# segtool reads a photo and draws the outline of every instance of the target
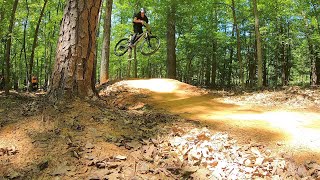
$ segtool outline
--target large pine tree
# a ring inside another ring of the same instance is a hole
[[[91,97],[95,95],[94,91],[93,70],[95,56],[96,40],[96,32],[100,5],[102,0],[68,0],[67,4],[64,11],[64,16],[61,24],[55,64],[54,69],[49,87],[49,96],[51,100],[70,98],[74,96],[79,97]]]

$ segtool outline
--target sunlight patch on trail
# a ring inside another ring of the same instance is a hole
[[[154,92],[165,93],[170,93],[174,92],[178,88],[177,84],[173,81],[169,79],[152,79],[148,80],[136,80],[128,81],[127,84],[129,87],[134,88],[138,88],[147,89]]]
[[[320,118],[320,114],[314,113],[291,112],[281,111],[276,111],[272,112],[266,112],[259,114],[227,114],[222,117],[218,117],[221,119],[226,119],[246,121],[263,121],[267,122],[272,126],[281,129],[281,131],[291,134],[291,139],[290,143],[294,146],[305,146],[311,148],[315,148],[320,150],[320,129],[316,129],[312,128],[313,123],[319,124]]]

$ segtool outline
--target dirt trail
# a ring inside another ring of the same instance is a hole
[[[67,103],[49,104],[42,93],[20,93],[14,92],[8,97],[0,93],[0,179],[133,179],[180,179],[187,177],[195,179],[230,179],[234,177],[241,179],[254,179],[258,177],[269,179],[320,179],[320,167],[320,121],[319,115],[320,97],[320,90],[294,90],[292,94],[287,91],[237,94],[220,91],[211,92],[173,80],[162,79],[122,81],[100,87],[100,96],[102,100],[90,101],[75,100]]]
[[[226,102],[225,98],[220,95],[214,94],[177,81],[165,79],[153,79],[149,80],[137,80],[127,81],[120,84],[132,88],[137,89],[141,88],[148,91],[149,97],[145,102],[159,109],[163,109],[164,111],[179,115],[187,119],[200,122],[203,126],[207,126],[210,130],[219,132],[223,131],[228,133],[239,141],[245,143],[251,141],[258,142],[270,147],[275,151],[285,153],[294,158],[298,163],[302,163],[308,160],[313,160],[320,161],[320,111],[316,108],[311,109],[307,107],[299,108],[294,108],[290,106],[277,107],[271,106],[259,105],[259,102]]]

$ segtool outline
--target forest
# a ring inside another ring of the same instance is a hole
[[[277,1],[279,0],[253,2],[244,0],[232,1],[131,1],[120,0],[107,3],[112,4],[110,41],[107,73],[110,79],[122,79],[128,77],[126,56],[118,57],[114,55],[113,49],[118,40],[132,32],[132,16],[145,6],[153,32],[161,38],[161,50],[151,57],[145,57],[137,53],[137,68],[130,77],[146,78],[169,77],[198,86],[213,87],[272,87],[292,85],[319,85],[320,63],[319,46],[320,36],[319,13],[319,4],[316,0],[304,1],[297,0]],[[32,74],[39,78],[39,84],[44,90],[48,86],[56,56],[56,51],[61,21],[66,1],[58,1],[44,2],[31,0],[21,1],[6,1],[2,0],[0,17],[1,27],[1,49],[1,75],[7,77],[10,89],[20,89],[26,86]],[[104,40],[106,35],[105,20],[108,20],[106,3],[102,3],[96,34],[96,64],[95,83],[99,83],[100,71],[105,45]]]
[[[320,179],[320,172],[320,0],[137,0],[0,0],[0,179],[260,179]],[[142,40],[133,45],[129,43],[134,31],[133,25],[137,17],[142,18],[143,12],[149,21],[137,20],[144,26]],[[152,46],[150,41],[156,39],[159,44],[152,53],[144,53],[142,45]],[[123,50],[124,55],[117,54],[116,50]],[[126,37],[124,45],[119,44]]]

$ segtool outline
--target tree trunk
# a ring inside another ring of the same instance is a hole
[[[4,81],[5,71],[5,67],[6,53],[6,42],[4,42],[3,47],[4,45],[2,53],[4,57],[2,58],[4,59],[1,63],[1,73],[3,80],[2,78],[2,82],[1,81],[0,79],[0,83],[2,83],[3,83],[4,84],[0,84],[0,85],[4,86],[2,87],[5,88],[4,85],[5,82]],[[1,79],[1,76],[0,78]]]
[[[286,85],[288,85],[290,81],[290,76],[291,62],[290,64],[291,56],[291,45],[290,43],[292,42],[287,42],[286,45],[286,57],[285,59],[286,61],[285,76]],[[288,21],[287,33],[287,37],[290,38],[290,24]]]
[[[212,59],[211,64],[212,62],[211,77],[211,87],[215,87],[216,86],[216,82],[217,66],[217,43],[216,36],[212,43]]]
[[[280,48],[280,44],[278,41],[276,44],[276,49],[274,49],[275,57],[273,61],[274,69],[274,75],[273,79],[274,81],[274,85],[277,86],[278,84],[278,80],[280,76],[279,73],[279,64],[280,60],[279,56]],[[276,27],[277,31],[279,29],[278,26],[278,20],[276,23]],[[278,32],[276,33],[277,35],[278,37]]]
[[[109,79],[109,71],[110,53],[110,45],[111,27],[111,20],[112,8],[113,0],[106,0],[106,13],[104,23],[103,45],[102,50],[102,55],[100,71],[100,84],[102,84],[106,83]]]
[[[192,71],[192,64],[193,56],[189,51],[187,55],[186,70],[186,83],[190,83],[191,81],[191,77],[193,76]]]
[[[56,60],[49,88],[49,96],[51,100],[67,99],[73,97],[90,97],[95,96],[94,86],[92,85],[93,77],[93,68],[95,56],[96,40],[96,32],[99,10],[101,4],[101,0],[69,0],[64,11],[64,15],[60,29],[60,35],[58,43]]]
[[[310,41],[309,37],[306,38],[308,38],[309,54],[309,58],[311,62],[311,66],[310,81],[311,86],[315,86],[317,83],[317,81],[318,77],[317,79],[316,68],[316,60],[314,56],[314,53],[313,46]]]
[[[18,80],[19,78],[18,73],[19,75],[18,70],[18,65],[17,58],[14,58],[14,65],[15,63],[13,77],[14,84],[13,82],[14,90],[16,90],[17,91],[19,87],[19,83]]]
[[[33,41],[32,49],[31,54],[29,68],[29,82],[31,82],[31,80],[33,72],[33,68],[34,60],[35,50],[37,45],[38,33],[39,31],[42,18],[43,17],[45,8],[48,1],[49,0],[45,0],[38,20],[34,36]]]
[[[240,34],[237,22],[237,18],[235,10],[235,4],[234,0],[232,0],[232,8],[233,6],[232,10],[233,14],[234,26],[236,31],[237,43],[237,58],[239,62],[240,69],[239,74],[241,85],[243,88],[244,86],[244,75],[243,77],[244,72],[242,60],[241,53],[241,43]]]
[[[45,58],[43,66],[43,70],[42,69],[41,72],[44,71],[44,78],[43,76],[44,82],[42,88],[44,90],[46,90],[48,71],[47,72],[49,64],[49,59],[51,55],[50,48],[50,42],[46,41],[46,49],[45,47],[46,51],[45,51],[46,53]],[[49,36],[47,37],[50,37],[50,32],[48,34]]]
[[[315,60],[316,74],[317,78],[316,85],[320,85],[320,47],[318,43],[315,46],[316,51],[315,52]],[[317,29],[319,36],[320,34],[320,28],[319,17],[318,15],[316,19],[317,25]],[[313,8],[316,14],[316,9],[318,8],[315,8],[320,6],[318,5],[317,7],[316,4],[313,4]]]
[[[0,87],[1,91],[4,87],[2,87],[3,83],[2,85],[2,80],[4,79],[1,79],[5,77],[3,77],[4,75],[4,70],[5,54],[5,44],[6,42],[2,41],[5,39],[1,38],[0,41],[0,58],[4,60],[2,61],[1,59],[0,64]],[[0,23],[1,25],[4,19],[4,16],[5,12],[3,7],[4,5],[4,3],[2,3],[0,7]],[[0,31],[2,32],[4,27],[2,26],[0,26]]]
[[[167,77],[172,79],[176,79],[176,49],[175,26],[176,17],[175,19],[176,10],[176,7],[175,0],[172,0],[170,4],[172,4],[168,7],[167,20]]]
[[[6,42],[6,46],[5,59],[6,65],[5,70],[6,68],[6,73],[4,77],[5,77],[5,94],[8,95],[9,93],[10,87],[11,89],[10,82],[10,56],[11,52],[12,36],[13,29],[14,27],[15,15],[19,0],[15,0],[13,6],[10,22],[8,30],[7,38]]]
[[[51,66],[52,68],[52,62],[53,50],[53,46],[50,42],[50,49],[49,62],[46,69],[48,70],[46,70],[45,83],[45,90],[47,90],[49,85],[49,80],[51,72],[52,74],[52,70]]]
[[[228,81],[228,86],[231,87],[232,77],[232,70],[233,54],[234,50],[232,44],[230,47],[230,54],[228,68],[228,78],[227,83]],[[235,28],[233,25],[232,34],[231,40],[233,41],[234,36],[234,32]]]
[[[206,57],[206,63],[205,67],[206,66],[205,81],[205,86],[208,87],[210,86],[210,81],[211,79],[210,80],[211,74],[211,70],[212,72],[211,67],[211,63],[212,65],[211,60],[209,57]]]
[[[95,87],[97,80],[97,71],[98,57],[97,59],[98,49],[99,45],[98,40],[96,40],[95,49],[95,56],[93,65],[92,78],[93,79],[92,82],[92,86]],[[102,15],[103,3],[104,1],[102,0],[101,3],[99,10],[98,16],[97,29],[95,33],[97,35],[95,35],[96,37],[94,38],[99,39],[100,33],[100,24]]]
[[[282,86],[286,86],[287,84],[285,74],[287,66],[286,61],[286,52],[284,39],[282,39],[281,46],[281,64],[282,62],[281,74]],[[280,35],[284,35],[284,28],[282,24],[280,26]]]
[[[255,31],[256,39],[257,57],[258,75],[258,87],[260,88],[262,87],[263,79],[263,71],[262,54],[261,41],[261,37],[259,27],[259,19],[257,7],[257,0],[253,0],[253,5],[255,20]]]
[[[255,41],[254,39],[253,41],[252,33],[250,31],[250,41],[248,45],[248,50],[249,58],[248,56],[249,62],[249,82],[250,80],[249,86],[252,88],[254,86],[256,67],[256,60],[255,62],[256,56],[256,44],[257,43],[252,43],[252,41],[256,42]],[[251,44],[255,44],[254,52],[250,51],[250,48]]]
[[[313,32],[313,30],[310,26],[309,21],[305,15],[304,18],[305,24],[305,28],[306,30],[305,35],[307,39],[308,44],[309,56],[309,60],[311,65],[310,70],[310,85],[313,86],[317,85],[317,82],[319,78],[317,75],[317,71],[316,60],[314,46],[311,39],[311,32]]]
[[[314,48],[318,50],[315,52],[315,67],[316,69],[315,68],[317,78],[316,83],[316,85],[320,85],[320,51],[319,47],[320,49],[319,45],[314,46],[317,48]]]
[[[212,88],[216,86],[217,68],[217,38],[215,34],[212,41],[212,47],[211,66],[211,80],[210,84],[211,88]],[[214,19],[214,32],[218,32],[218,16],[216,8],[215,7],[214,14],[212,12],[212,15]]]
[[[26,19],[24,23],[23,36],[23,46],[24,56],[24,60],[26,71],[26,72],[23,82],[24,80],[24,86],[28,87],[29,82],[28,78],[29,80],[29,72],[28,72],[29,70],[27,57],[26,42],[27,31],[28,19],[30,13],[29,8],[28,1],[26,0],[26,6],[27,14]]]
[[[137,78],[138,76],[138,66],[137,55],[137,51],[136,47],[133,48],[134,52],[134,78]]]
[[[263,61],[263,86],[266,87],[268,86],[268,68],[267,61],[265,61],[267,60]],[[267,54],[267,47],[264,47],[265,51],[263,53],[263,58],[265,59],[268,59],[266,58]]]
[[[151,63],[150,58],[148,58],[147,69],[146,68],[147,74],[147,78],[151,78],[152,76],[152,67]]]

